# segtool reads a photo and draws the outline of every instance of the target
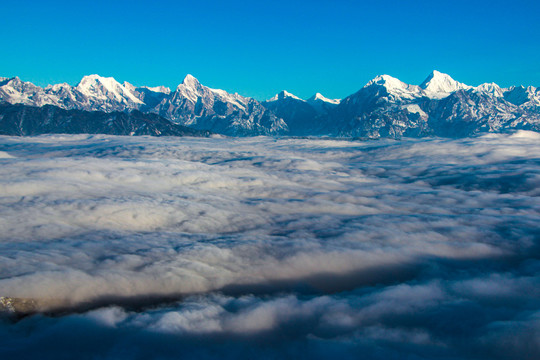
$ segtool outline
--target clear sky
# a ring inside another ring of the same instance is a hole
[[[64,82],[74,85],[85,75],[95,73],[140,85],[176,87],[187,73],[191,73],[205,85],[265,100],[283,88],[305,99],[318,91],[329,97],[340,98],[355,92],[376,75],[389,74],[409,83],[420,84],[433,69],[448,73],[457,80],[472,85],[493,81],[504,87],[518,84],[540,86],[540,1],[515,0],[509,1],[485,0],[419,1],[392,0],[380,1],[292,1],[236,1],[199,0],[183,1],[131,1],[0,0],[0,76],[16,76],[39,85]]]

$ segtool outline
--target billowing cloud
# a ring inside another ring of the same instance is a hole
[[[359,141],[320,139],[137,138],[106,136],[47,136],[32,138],[0,137],[0,296],[35,300],[42,311],[57,311],[54,316],[34,315],[13,323],[9,318],[0,323],[0,354],[14,355],[43,353],[63,358],[75,349],[76,334],[86,334],[78,345],[87,358],[204,357],[301,357],[390,358],[503,358],[509,354],[528,359],[540,356],[540,234],[537,229],[540,218],[540,135],[528,132],[455,140],[446,139]]]

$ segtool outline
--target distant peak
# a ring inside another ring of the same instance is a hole
[[[449,93],[464,89],[468,89],[472,87],[461,83],[453,79],[450,75],[434,70],[430,74],[419,87],[429,92],[436,93]]]
[[[188,87],[193,87],[199,85],[200,85],[200,83],[195,77],[190,74],[187,74],[184,79],[182,83],[184,85]]]
[[[291,93],[290,93],[285,90],[282,91],[278,94],[283,97],[291,97],[297,99],[301,100],[300,99],[300,98]]]
[[[491,82],[492,83],[485,83],[475,87],[475,91],[480,92],[488,93],[498,97],[502,97],[503,96],[503,92],[501,88],[495,83]]]
[[[324,102],[334,104],[338,104],[340,103],[340,99],[330,99],[325,97],[320,93],[316,92],[309,100],[311,102],[321,101]]]
[[[400,80],[389,75],[379,75],[367,83],[366,88],[367,86],[376,85],[382,85],[388,88],[406,88],[408,85],[404,83]]]
[[[385,81],[383,82],[392,81],[400,80],[396,78],[386,74],[382,74],[375,77],[372,81],[376,82]]]
[[[305,101],[291,93],[290,93],[285,90],[283,90],[270,99],[267,101],[273,101],[282,100],[286,98],[291,98],[302,101]]]
[[[22,82],[18,76],[14,76],[16,77],[7,78],[9,77],[0,77],[0,82],[7,83],[12,83],[10,82],[18,83],[22,83]]]
[[[538,88],[531,86],[518,85],[516,86],[512,86],[507,90],[517,90],[527,92],[536,92],[539,88]]]
[[[424,88],[426,86],[431,82],[434,81],[442,81],[446,80],[451,81],[455,81],[451,76],[445,73],[440,72],[436,70],[433,70],[424,81],[420,86]]]
[[[123,101],[125,99],[129,100],[135,103],[143,103],[132,94],[132,85],[126,82],[122,85],[112,77],[103,77],[96,74],[84,76],[76,87],[77,90],[83,94],[90,97],[96,97],[101,98],[106,97],[113,98],[119,101]],[[125,87],[127,83],[130,87]]]
[[[99,83],[107,87],[109,86],[113,86],[117,84],[120,85],[113,77],[105,77],[95,74],[90,74],[92,75],[87,75],[83,77],[77,86],[78,89],[89,87],[87,86],[92,86],[92,84]]]
[[[110,78],[106,78],[101,76],[97,74],[93,74],[84,76],[83,77],[80,82],[85,81],[91,81],[107,79],[112,79],[112,77]]]

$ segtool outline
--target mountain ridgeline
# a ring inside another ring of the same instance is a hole
[[[388,75],[377,76],[357,92],[343,99],[328,99],[318,93],[306,100],[284,91],[264,102],[202,85],[197,79],[190,75],[173,91],[165,87],[136,87],[126,82],[122,84],[113,79],[94,75],[86,76],[75,86],[64,84],[51,85],[43,88],[17,78],[0,78],[0,133],[14,135],[34,135],[53,132],[70,133],[103,133],[127,135],[206,135],[211,132],[232,136],[278,135],[311,136],[366,137],[370,138],[389,137],[395,138],[432,136],[449,137],[464,137],[487,132],[503,132],[521,129],[540,131],[540,88],[517,86],[502,88],[492,82],[474,87],[457,82],[448,75],[434,70],[421,85],[410,85]]]
[[[67,110],[51,105],[45,105],[40,107],[17,104],[0,103],[0,135],[28,136],[46,134],[100,134],[134,136],[144,135],[159,136],[190,136],[207,137],[211,135],[209,131],[195,129],[173,123],[155,114],[146,114],[136,110],[128,112],[114,112],[71,110]]]

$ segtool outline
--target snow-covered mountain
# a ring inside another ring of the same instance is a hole
[[[268,100],[267,101],[267,102],[271,102],[280,101],[284,100],[288,98],[301,101],[305,101],[295,95],[290,93],[285,90],[283,90]]]
[[[263,103],[264,106],[286,122],[289,130],[289,135],[303,135],[312,131],[317,127],[316,123],[318,112],[308,102],[284,90],[277,94],[275,96]]]
[[[133,86],[128,83],[124,86],[111,77],[101,77],[97,75],[84,76],[74,90],[83,95],[85,102],[83,106],[89,109],[104,111],[115,111],[127,109],[137,108],[144,103],[132,93]]]
[[[382,75],[374,78],[357,92],[343,99],[337,107],[329,114],[324,122],[326,126],[322,133],[336,136],[398,137],[404,135],[406,130],[415,129],[415,131],[409,131],[406,135],[415,136],[421,136],[423,125],[427,120],[427,116],[418,105],[425,96],[425,91],[419,86],[409,85],[393,77],[386,75]]]
[[[319,93],[306,100],[304,100],[295,95],[283,90],[270,99],[263,103],[263,105],[285,121],[289,129],[288,135],[294,135],[298,136],[318,134],[324,126],[321,121],[336,107],[340,100],[328,99]]]
[[[425,136],[461,137],[483,132],[497,132],[515,129],[540,130],[540,105],[537,89],[532,87],[502,89],[496,84],[484,84],[474,87],[457,82],[448,75],[434,70],[420,86],[410,85],[388,75],[377,76],[357,92],[342,100],[335,110],[324,120],[325,126],[323,134],[342,136],[382,137]]]
[[[121,84],[114,79],[95,75],[86,76],[75,86],[59,84],[42,88],[16,78],[0,78],[0,101],[40,107],[50,105],[66,109],[109,112],[138,110],[144,113],[157,114],[175,123],[202,130],[236,136],[269,135],[319,135],[376,137],[428,136],[432,135],[450,137],[467,136],[482,132],[497,132],[515,129],[540,130],[540,89],[533,87],[514,86],[509,88],[502,88],[491,82],[474,87],[458,82],[445,73],[434,71],[419,85],[408,84],[388,75],[377,76],[355,93],[341,100],[328,99],[318,93],[306,100],[284,90],[262,104],[255,99],[204,86],[193,76],[187,75],[181,84],[174,90],[164,87],[137,87],[127,82]]]
[[[329,99],[325,97],[320,93],[316,93],[310,98],[306,100],[319,114],[327,113],[336,107],[340,103],[341,99]]]
[[[35,106],[53,105],[68,110],[73,109],[89,111],[102,111],[106,112],[139,110],[148,113],[155,113],[178,124],[229,135],[266,135],[287,133],[287,124],[254,99],[241,96],[237,94],[230,94],[225,91],[206,87],[191,75],[187,75],[184,80],[173,93],[166,87],[136,87],[126,82],[121,84],[111,77],[102,77],[98,75],[90,75],[84,77],[77,85],[59,84],[42,88],[21,80],[16,77],[11,79],[3,78],[0,82],[0,100],[13,104],[21,104]]]
[[[472,88],[472,87],[459,82],[455,80],[448,75],[435,70],[425,79],[425,81],[419,87],[424,90],[430,98],[443,98],[447,96],[451,93],[455,92],[459,90],[467,90]]]
[[[503,93],[503,97],[509,102],[515,105],[532,111],[540,114],[540,89],[530,86],[526,87],[522,86],[512,86]]]
[[[158,104],[154,108],[146,109],[146,111],[156,113],[174,122],[199,129],[209,130],[219,133],[230,135],[258,135],[285,134],[288,130],[286,123],[254,99],[235,94],[231,94],[223,90],[209,88],[203,85],[193,76],[187,75],[181,84]]]

